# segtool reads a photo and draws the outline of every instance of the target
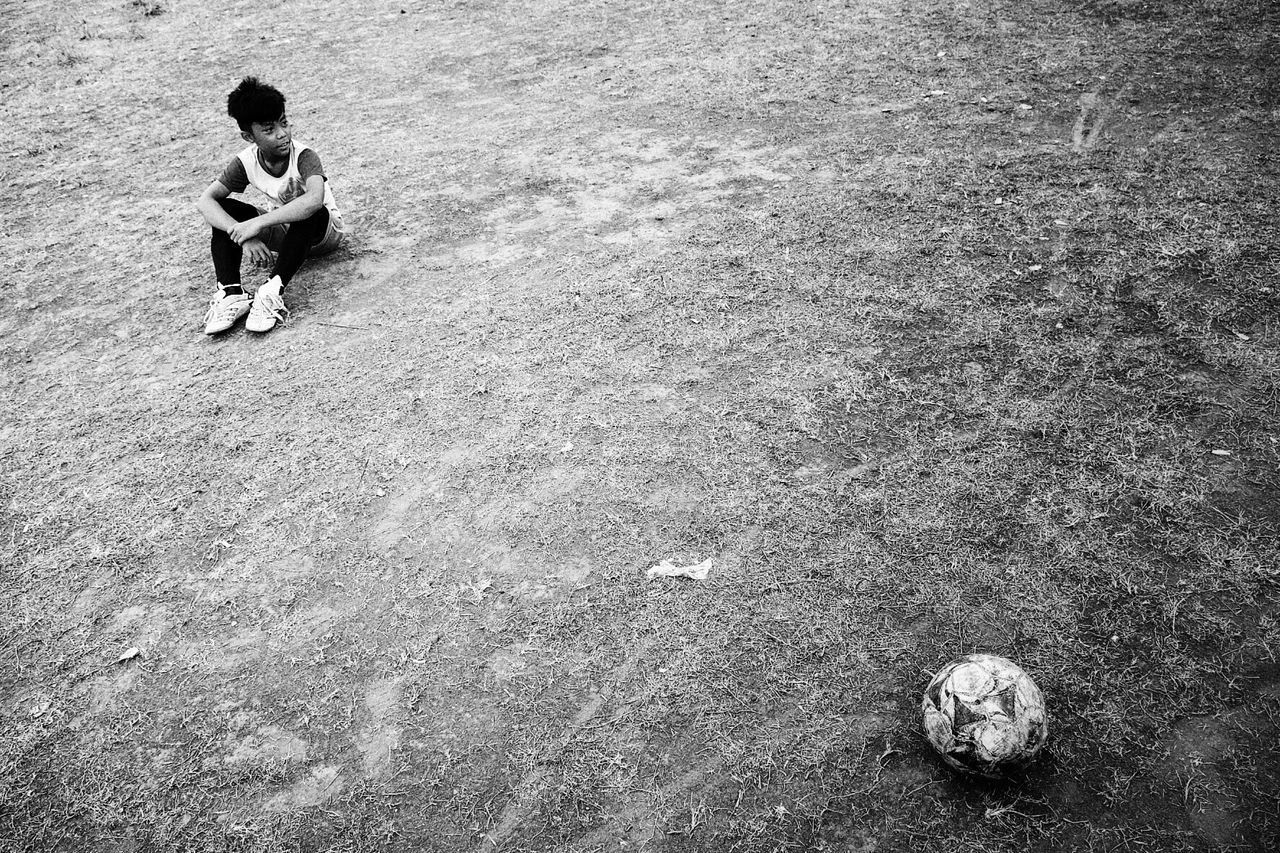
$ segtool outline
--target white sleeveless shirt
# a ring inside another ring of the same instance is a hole
[[[308,145],[293,139],[288,164],[284,172],[278,177],[270,173],[261,162],[256,145],[250,145],[237,155],[245,171],[249,183],[265,194],[275,206],[281,206],[303,195],[307,189],[298,169],[298,159],[302,151],[310,150]],[[340,232],[342,228],[341,216],[327,177],[324,182],[324,192],[323,203],[330,215],[331,227]]]

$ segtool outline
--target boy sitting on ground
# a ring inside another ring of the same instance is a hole
[[[242,137],[251,144],[230,161],[221,174],[202,194],[196,205],[212,229],[211,251],[218,287],[205,318],[206,335],[226,331],[247,313],[246,328],[257,333],[269,331],[288,314],[281,294],[308,255],[324,254],[340,246],[346,234],[318,154],[300,141],[292,139],[282,92],[251,77],[245,77],[228,98],[228,113],[239,125]],[[244,253],[259,266],[272,266],[272,251],[276,253],[271,277],[251,296],[242,288],[240,267]],[[243,193],[252,184],[270,200],[269,211],[229,197],[231,193]]]

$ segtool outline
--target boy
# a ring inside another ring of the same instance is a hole
[[[289,313],[280,295],[307,256],[326,253],[338,247],[345,237],[342,221],[317,153],[291,137],[283,93],[251,76],[245,77],[228,97],[228,113],[239,125],[242,137],[251,144],[232,159],[201,196],[196,205],[212,229],[211,251],[218,287],[205,317],[205,333],[212,335],[226,330],[247,313],[246,328],[257,333],[269,331]],[[241,285],[240,265],[244,254],[260,266],[272,265],[272,252],[277,252],[271,277],[250,298]],[[271,204],[268,212],[228,197],[232,193],[243,193],[251,184],[267,196]]]

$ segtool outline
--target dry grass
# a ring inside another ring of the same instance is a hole
[[[245,40],[229,5],[98,4],[78,13],[33,7],[7,21],[0,192],[19,203],[5,214],[0,353],[12,415],[0,428],[0,589],[10,602],[0,639],[0,843],[13,850],[483,850],[609,850],[1268,849],[1277,842],[1277,419],[1274,10],[1250,3],[791,4],[561,2],[343,7],[320,5],[291,38],[316,43],[318,56]],[[197,340],[206,252],[187,205],[229,149],[216,94],[281,52],[294,58],[271,73],[289,93],[299,134],[322,150],[361,239],[298,280],[292,325],[263,339]],[[916,697],[933,668],[973,649],[1011,655],[1033,673],[1051,700],[1051,750],[1025,777],[1001,786],[959,781],[934,760],[918,731]],[[709,582],[643,581],[648,564],[718,557]],[[140,161],[164,177],[138,188]],[[247,31],[266,15],[236,10]]]

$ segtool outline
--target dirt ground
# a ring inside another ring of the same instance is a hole
[[[0,404],[0,848],[24,851],[563,851],[1274,850],[1280,847],[1280,569],[1277,164],[1280,11],[1267,2],[892,0],[486,0],[443,2],[34,0],[0,17]],[[319,151],[353,238],[340,252],[307,266],[288,291],[289,323],[267,335],[200,333],[214,278],[195,198],[241,145],[224,97],[248,72],[284,90],[295,135]],[[937,760],[919,730],[919,693],[946,660],[979,649],[1020,660],[1049,697],[1050,747],[1026,774],[999,785],[960,779]],[[710,559],[708,579],[646,579],[648,566]]]

